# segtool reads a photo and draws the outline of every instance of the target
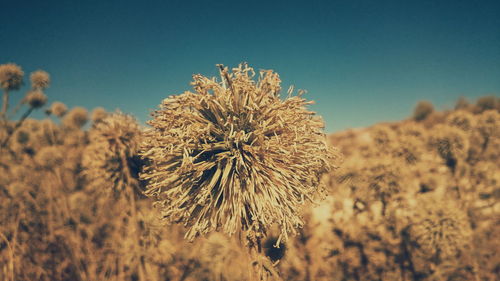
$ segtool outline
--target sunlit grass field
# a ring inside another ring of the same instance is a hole
[[[68,108],[63,102],[50,100],[50,74],[38,70],[27,77],[18,64],[1,64],[0,85],[3,91],[0,132],[0,280],[374,280],[496,280],[500,274],[500,98],[487,96],[471,102],[460,98],[453,109],[438,111],[427,100],[418,103],[407,119],[325,135],[323,120],[308,108],[311,103],[303,92],[281,89],[280,75],[268,70],[258,72],[244,63],[233,69],[219,65],[220,77],[214,78],[194,74],[191,91],[164,97],[146,125],[139,124],[134,117],[121,112],[107,112],[103,109]],[[30,80],[31,90],[24,94],[18,90],[25,79]],[[45,112],[45,119],[31,119],[31,113],[37,110]],[[20,104],[10,104],[12,95],[24,95]]]

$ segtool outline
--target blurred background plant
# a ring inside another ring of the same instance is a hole
[[[500,101],[491,95],[473,103],[461,98],[453,110],[427,110],[423,117],[410,116],[407,120],[340,132],[329,136],[327,140],[344,154],[344,161],[337,171],[322,176],[328,196],[319,203],[307,203],[298,210],[304,225],[285,240],[277,241],[283,231],[276,225],[266,227],[266,236],[262,238],[261,262],[276,272],[272,278],[287,280],[497,280],[500,266],[500,229],[498,222],[500,211],[500,137]],[[181,224],[166,224],[161,214],[143,194],[149,184],[138,177],[150,159],[139,157],[139,144],[143,141],[145,129],[131,116],[98,108],[90,112],[81,107],[69,108],[61,102],[54,102],[45,110],[46,118],[39,120],[28,118],[32,111],[43,108],[47,102],[45,93],[51,77],[41,70],[31,75],[31,90],[13,110],[8,106],[9,96],[22,86],[24,72],[17,64],[0,65],[0,82],[4,94],[0,131],[0,280],[254,280],[252,258],[237,237],[216,230],[191,242],[183,238],[189,229]],[[13,121],[9,116],[26,106],[27,116]]]

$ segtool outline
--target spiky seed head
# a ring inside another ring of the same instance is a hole
[[[36,72],[31,73],[30,78],[32,86],[33,89],[42,90],[43,90],[49,87],[50,83],[50,75],[46,71],[40,70],[34,71]]]
[[[45,105],[47,101],[47,97],[42,91],[38,90],[33,90],[29,92],[25,98],[25,103],[29,104],[29,106],[36,109],[41,107]]]
[[[84,126],[87,123],[88,119],[88,112],[85,108],[81,107],[75,107],[69,112],[65,115],[62,121],[65,126],[71,128],[80,128]]]
[[[64,103],[56,101],[57,102],[53,102],[50,108],[50,113],[60,118],[64,116],[67,113],[68,109],[66,105]]]
[[[416,121],[422,121],[426,119],[430,115],[434,112],[434,107],[431,102],[427,101],[419,101],[414,109],[413,118]]]
[[[141,137],[141,132],[136,120],[132,116],[119,113],[114,113],[109,115],[100,122],[95,124],[89,132],[90,143],[85,150],[83,156],[83,165],[85,169],[85,174],[92,188],[99,188],[106,192],[113,192],[117,195],[126,188],[137,183],[137,172],[138,167],[134,167]]]
[[[17,65],[12,63],[6,63],[8,64],[4,64],[0,65],[0,87],[5,90],[9,91],[13,90],[17,90],[21,87],[24,74],[20,66]]]
[[[426,197],[419,200],[413,215],[410,231],[410,235],[418,244],[425,255],[429,257],[437,255],[441,258],[453,257],[469,243],[471,235],[471,229],[467,215],[462,208],[460,208],[456,202],[449,200],[440,200],[430,197]]]
[[[310,103],[298,95],[281,99],[279,93],[281,89],[279,75],[271,71],[261,71],[258,80],[254,81],[254,70],[244,64],[228,73],[226,68],[221,68],[222,82],[199,75],[193,75],[194,92],[188,92],[165,99],[148,123],[152,128],[146,131],[141,154],[150,161],[141,177],[148,182],[146,194],[156,200],[166,219],[172,222],[181,222],[189,227],[185,237],[191,240],[198,235],[218,230],[228,234],[249,230],[261,235],[274,223],[280,225],[282,237],[295,232],[295,227],[303,225],[298,211],[304,202],[310,200],[324,188],[319,176],[331,169],[332,150],[327,147],[322,120],[306,108]]]
[[[106,110],[105,109],[101,107],[97,107],[92,111],[91,116],[92,122],[95,123],[102,121],[108,114]]]

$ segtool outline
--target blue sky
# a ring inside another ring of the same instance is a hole
[[[8,1],[0,5],[0,63],[15,62],[27,73],[41,68],[51,73],[53,84],[46,92],[51,101],[61,101],[70,106],[83,106],[91,109],[99,105],[111,111],[117,108],[135,115],[142,123],[149,119],[149,113],[167,96],[189,90],[192,73],[199,73],[212,77],[218,73],[215,64],[221,63],[233,67],[244,60],[257,69],[272,69],[280,74],[285,89],[292,85],[308,91],[307,98],[317,101],[312,108],[325,118],[327,132],[368,125],[383,121],[399,120],[409,116],[416,102],[423,99],[431,100],[438,108],[452,107],[458,97],[463,96],[472,100],[482,95],[500,95],[500,1],[490,1],[261,1],[46,1]],[[23,91],[13,95],[22,96]]]

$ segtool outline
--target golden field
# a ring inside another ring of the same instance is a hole
[[[453,109],[437,112],[429,102],[420,102],[409,119],[325,135],[321,118],[306,108],[310,104],[301,93],[281,93],[280,77],[272,71],[256,72],[245,64],[233,69],[219,66],[220,79],[193,75],[193,91],[171,96],[162,101],[145,127],[131,116],[98,108],[90,112],[80,107],[68,109],[63,102],[46,103],[50,77],[44,70],[30,74],[31,88],[18,105],[9,106],[9,97],[17,94],[25,75],[16,64],[2,64],[0,68],[0,85],[3,91],[0,135],[0,280],[358,280],[497,280],[500,272],[500,100],[494,96],[480,98],[473,104],[461,98]],[[43,110],[47,117],[38,121],[29,117],[34,110]],[[15,112],[24,112],[19,119],[11,119]]]

